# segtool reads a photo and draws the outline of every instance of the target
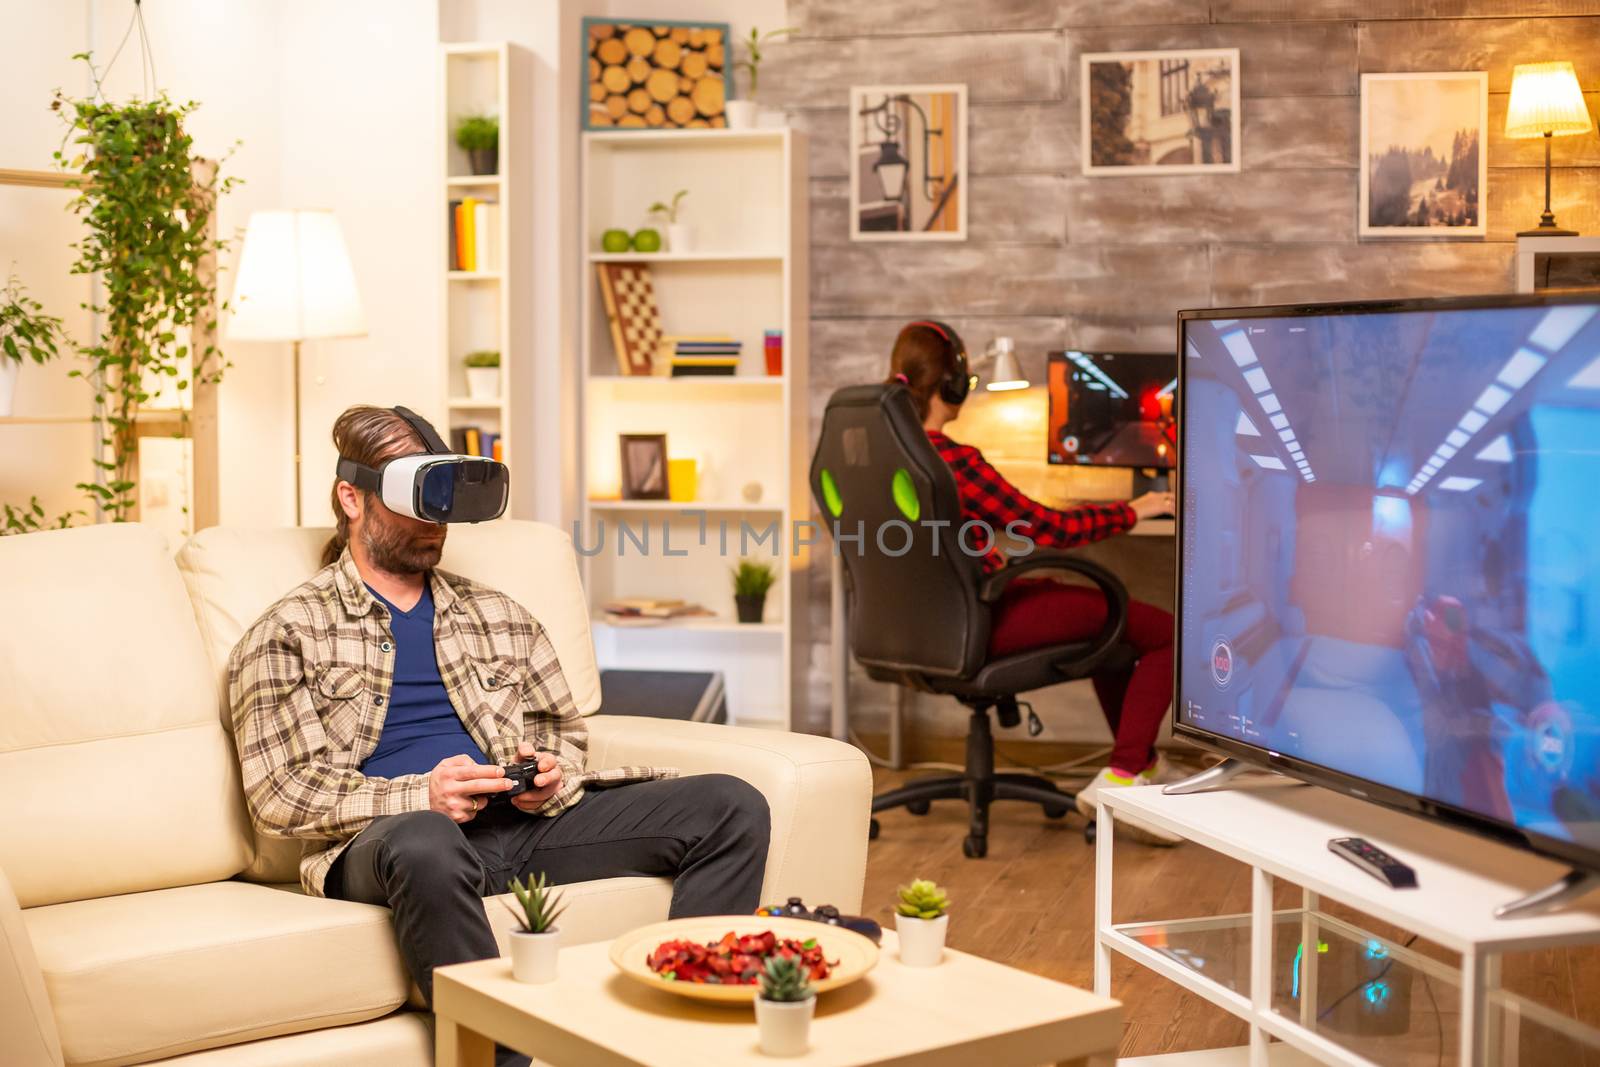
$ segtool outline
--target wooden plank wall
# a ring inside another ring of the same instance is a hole
[[[1062,345],[1146,349],[1172,346],[1174,313],[1181,308],[1299,300],[1508,291],[1515,231],[1536,224],[1543,197],[1541,144],[1507,140],[1502,133],[1513,64],[1561,57],[1575,62],[1581,84],[1600,91],[1600,0],[985,0],[976,4],[912,0],[788,0],[795,37],[771,49],[762,76],[763,103],[787,109],[792,124],[811,134],[812,409],[815,417],[834,386],[881,378],[894,332],[908,317],[934,315],[953,322],[975,350],[999,332],[1015,337],[1031,377],[1041,380],[1044,350]],[[1361,241],[1356,238],[1359,75],[1365,71],[1487,70],[1489,76],[1487,240]],[[1235,175],[1087,179],[1079,174],[1078,57],[1085,52],[1176,47],[1239,47],[1241,54],[1243,170]],[[848,238],[848,89],[854,84],[964,81],[970,87],[969,240],[961,244],[851,243]],[[1562,225],[1600,233],[1600,137],[1555,139],[1554,211]],[[826,721],[827,581],[816,581],[811,713],[818,728]],[[1142,571],[1139,584],[1170,588],[1170,563],[1138,545],[1123,562]],[[862,681],[854,698],[869,723],[887,698],[880,687]],[[963,720],[942,708],[939,732],[960,732]],[[1068,701],[1092,719],[1093,704],[1082,693]]]

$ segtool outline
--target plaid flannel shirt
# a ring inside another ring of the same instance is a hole
[[[1068,549],[1103,540],[1133,528],[1138,516],[1128,504],[1120,502],[1084,504],[1070,509],[1051,509],[1027,497],[986,461],[977,448],[955,442],[940,431],[928,431],[929,438],[955,477],[961,502],[963,520],[985,522],[996,534],[982,563],[986,574],[1004,567],[1006,558],[999,546],[999,537],[1010,527],[1017,535],[1029,538],[1040,548]],[[967,542],[976,550],[980,543],[975,539]]]
[[[256,829],[265,836],[304,840],[299,876],[306,893],[321,896],[328,869],[357,833],[379,816],[430,809],[427,773],[389,779],[365,776],[358,767],[377,747],[388,706],[395,659],[388,609],[370,594],[346,548],[341,557],[270,608],[240,640],[229,658],[229,703],[247,803]],[[525,739],[555,756],[563,773],[562,786],[536,813],[553,817],[578,802],[586,785],[608,785],[673,776],[676,771],[637,767],[586,771],[586,727],[573,701],[549,637],[521,606],[500,592],[437,569],[429,577],[434,604],[437,665],[452,705],[479,748],[496,764],[516,763],[518,743]]]

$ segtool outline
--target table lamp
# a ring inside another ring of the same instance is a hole
[[[365,335],[366,327],[352,268],[338,221],[330,210],[273,210],[253,212],[249,220],[230,307],[227,334],[230,340],[291,342],[293,347],[294,405],[295,524],[302,524],[301,465],[300,346],[304,340]]]
[[[994,338],[979,365],[990,364],[990,373],[986,388],[991,391],[1004,391],[1026,389],[1030,384],[1020,366],[1012,338],[1003,336]]]
[[[1577,231],[1557,228],[1550,204],[1551,162],[1551,140],[1554,136],[1586,133],[1593,127],[1572,62],[1556,61],[1515,65],[1504,134],[1509,138],[1543,137],[1545,141],[1545,207],[1538,228],[1518,232],[1518,236],[1577,236]]]

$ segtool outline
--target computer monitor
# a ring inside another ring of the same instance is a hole
[[[1173,354],[1091,352],[1069,350],[1049,353],[1047,364],[1048,408],[1047,459],[1050,464],[1089,465],[1166,471],[1174,466],[1177,432],[1173,415],[1178,362]]]
[[[1184,312],[1181,316],[1179,530],[1177,733],[1212,748],[1369,799],[1434,816],[1600,870],[1600,414],[1600,292]]]

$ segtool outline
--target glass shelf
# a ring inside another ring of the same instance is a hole
[[[1318,955],[1313,991],[1303,987],[1300,963],[1302,956],[1302,909],[1274,912],[1272,1012],[1381,1067],[1407,1067],[1459,1062],[1461,980],[1460,969],[1317,910],[1311,913]],[[1146,949],[1185,969],[1202,984],[1247,999],[1250,994],[1250,915],[1240,914],[1199,919],[1117,924],[1114,929]],[[1518,995],[1498,989],[1489,995],[1488,1023],[1493,1063],[1536,1065],[1585,1063],[1600,1055],[1600,1031]],[[1313,996],[1313,1007],[1301,1003],[1306,995]]]

